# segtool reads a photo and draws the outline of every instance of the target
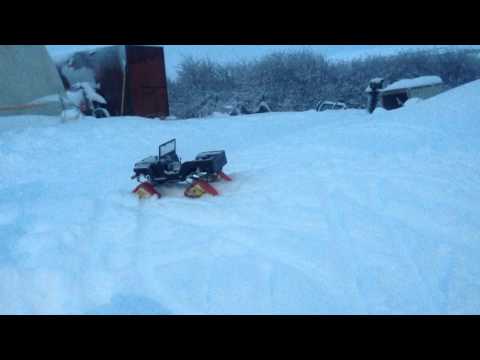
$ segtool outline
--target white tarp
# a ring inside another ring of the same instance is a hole
[[[0,45],[0,116],[16,115],[23,114],[58,115],[61,110],[60,102],[52,101],[52,94],[56,94],[63,95],[64,89],[62,82],[54,64],[49,56],[45,46],[27,45]]]

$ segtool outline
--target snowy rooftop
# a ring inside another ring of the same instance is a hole
[[[423,76],[418,78],[410,79],[403,79],[395,82],[391,84],[382,90],[383,92],[388,91],[402,89],[419,87],[437,85],[443,83],[442,79],[438,76]]]

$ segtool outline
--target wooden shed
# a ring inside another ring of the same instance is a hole
[[[379,90],[380,104],[384,109],[389,110],[401,107],[408,99],[415,98],[426,99],[434,96],[444,91],[445,90],[445,86],[441,78],[437,76],[424,76],[412,79],[403,79],[395,82],[382,89]]]
[[[166,118],[169,114],[169,109],[164,52],[162,47],[156,46],[123,45],[121,46],[110,46],[89,51],[77,52],[56,61],[57,68],[66,89],[78,82],[88,82],[95,87],[97,92],[105,98],[107,102],[106,107],[111,116],[139,116],[153,118]]]

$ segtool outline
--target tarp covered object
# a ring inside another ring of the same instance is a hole
[[[62,82],[53,62],[49,55],[45,46],[35,45],[0,45],[0,116],[21,115],[28,114],[51,115],[59,115],[62,110],[61,104],[59,100],[59,95],[64,95],[64,88]]]

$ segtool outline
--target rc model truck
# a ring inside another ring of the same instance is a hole
[[[210,183],[214,182],[220,179],[231,181],[232,179],[223,172],[223,168],[227,163],[226,155],[224,150],[203,152],[197,155],[195,160],[187,161],[182,163],[176,152],[176,139],[173,139],[159,146],[159,152],[158,156],[151,156],[142,160],[134,165],[134,174],[131,178],[141,182],[133,191],[140,198],[144,198],[154,196],[161,197],[160,188],[163,185],[175,183],[185,183],[189,184],[184,193],[185,196],[192,198],[197,198],[206,193],[216,196],[218,192]]]

